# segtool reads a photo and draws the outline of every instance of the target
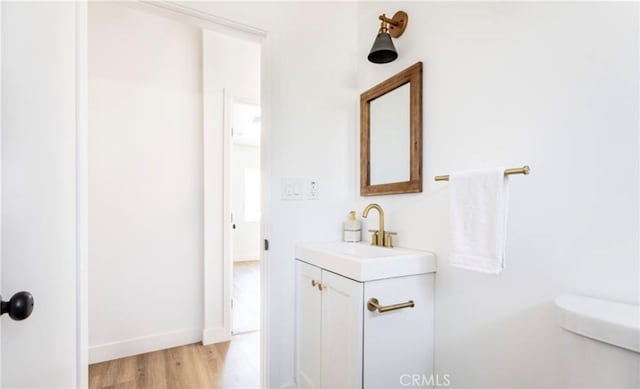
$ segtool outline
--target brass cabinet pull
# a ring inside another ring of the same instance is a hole
[[[369,298],[367,305],[368,310],[372,312],[378,311],[380,313],[388,312],[405,308],[412,308],[416,306],[413,300],[409,300],[408,302],[391,305],[385,306],[380,305],[377,298]]]
[[[312,287],[315,287],[319,285],[320,283],[315,280],[311,280],[311,283]]]

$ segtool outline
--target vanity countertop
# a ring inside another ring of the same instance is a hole
[[[401,248],[389,248],[374,246],[367,243],[324,242],[322,243],[301,243],[297,245],[295,255],[297,259],[352,279],[361,282],[397,277],[436,272],[436,257],[432,252]]]

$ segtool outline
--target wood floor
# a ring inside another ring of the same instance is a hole
[[[239,334],[260,329],[260,287],[261,283],[260,274],[260,261],[244,261],[242,262],[234,262],[233,277],[233,288],[232,292],[233,304],[233,309],[232,330],[234,334]]]
[[[89,388],[151,388],[155,389],[188,388],[231,388],[254,389],[260,387],[260,336],[258,331],[234,336],[232,341],[208,346],[193,344],[91,365],[89,369]]]

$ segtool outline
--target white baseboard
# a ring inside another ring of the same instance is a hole
[[[231,340],[231,332],[223,327],[216,327],[212,328],[208,328],[203,330],[202,335],[202,341],[203,345],[207,345],[216,343],[225,342]]]
[[[255,256],[257,257],[245,258],[237,258],[233,259],[234,264],[235,263],[250,262],[258,262],[260,261],[259,256]]]
[[[295,383],[285,383],[280,386],[279,389],[295,389],[296,387]]]
[[[98,345],[89,347],[89,363],[91,364],[125,357],[169,348],[199,342],[202,338],[202,334],[201,329],[189,329],[172,332],[157,334]]]

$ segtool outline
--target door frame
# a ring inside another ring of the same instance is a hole
[[[76,301],[77,309],[76,382],[77,386],[81,388],[88,388],[89,384],[89,349],[88,332],[89,328],[88,319],[88,191],[88,36],[88,2],[76,2],[76,98],[76,146],[75,150],[76,166],[76,283],[77,297]]]
[[[88,26],[88,2],[76,2],[76,123],[77,127],[76,146],[77,179],[76,184],[77,203],[76,207],[77,229],[76,233],[77,245],[77,327],[77,387],[88,388],[88,193]],[[214,31],[258,43],[260,47],[261,63],[260,75],[262,124],[261,136],[269,131],[268,116],[264,114],[267,109],[265,96],[269,96],[269,85],[266,81],[269,68],[264,59],[269,51],[270,39],[268,32],[260,28],[241,23],[194,9],[187,6],[167,1],[157,1],[139,0],[126,6],[140,7],[148,11],[174,18],[199,28]],[[266,356],[269,348],[268,291],[268,268],[264,265],[268,254],[261,250],[261,312],[260,355],[261,381],[264,388],[269,381],[269,364]],[[266,206],[268,202],[268,189],[269,169],[267,155],[268,146],[267,137],[262,136],[260,148],[261,152],[261,187],[262,197],[261,240],[267,236],[268,214]],[[205,253],[203,260],[204,285],[213,285],[217,283],[215,271]],[[225,325],[230,322],[230,291],[222,294],[229,312],[223,312]],[[205,222],[203,234],[204,240],[211,232],[211,227]],[[207,296],[204,292],[203,317],[207,315]],[[205,209],[207,206],[207,198],[203,195]],[[203,147],[203,155],[206,160],[206,147]],[[223,225],[227,228],[229,224],[224,218]],[[209,204],[214,207],[224,206],[220,204]],[[208,312],[215,317],[218,312]],[[205,327],[203,321],[203,341]],[[203,140],[208,136],[205,132]],[[202,177],[204,182],[208,177]],[[223,337],[217,341],[224,341]]]

